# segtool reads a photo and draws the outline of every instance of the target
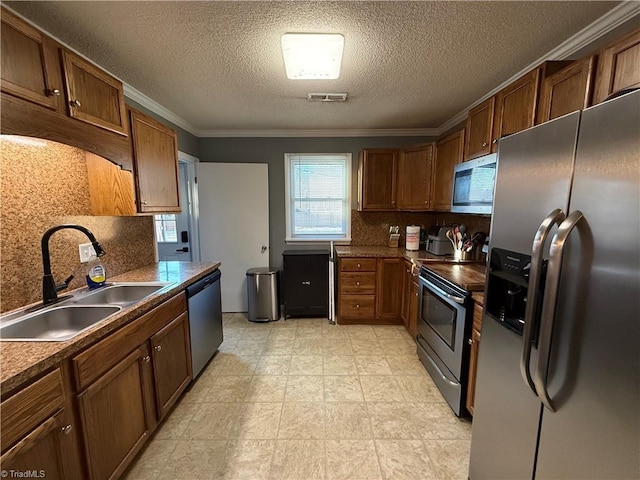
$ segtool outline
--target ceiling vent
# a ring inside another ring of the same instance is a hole
[[[347,99],[347,93],[308,93],[307,97],[308,101],[317,102],[345,102]]]

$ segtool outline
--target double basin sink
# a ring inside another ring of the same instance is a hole
[[[126,307],[131,306],[173,284],[164,282],[125,282],[109,284],[96,290],[81,291],[58,303],[35,310],[28,309],[0,317],[0,340],[7,341],[64,341],[69,340],[102,321],[117,313]]]

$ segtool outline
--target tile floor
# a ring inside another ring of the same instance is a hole
[[[423,480],[466,479],[471,433],[471,423],[455,417],[417,358],[414,343],[402,326],[332,326],[324,319],[294,319],[263,324],[247,322],[245,314],[224,314],[225,341],[212,361],[178,404],[125,475],[126,480],[166,479],[171,480],[239,479],[254,480],[316,479],[339,480],[400,479]]]

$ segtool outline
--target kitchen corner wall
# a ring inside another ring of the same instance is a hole
[[[0,140],[0,311],[5,312],[42,299],[42,274],[41,237],[48,228],[65,223],[80,224],[92,231],[107,253],[101,259],[110,277],[154,262],[153,217],[91,217],[85,155],[83,150],[57,143],[23,137],[8,137],[3,135]],[[76,275],[69,288],[73,289],[85,285],[85,271],[78,258],[78,244],[89,242],[82,233],[74,230],[62,230],[51,236],[50,246],[52,270],[56,281],[61,282],[71,274]]]

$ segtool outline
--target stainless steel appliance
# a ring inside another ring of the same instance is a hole
[[[458,213],[483,214],[491,214],[493,203],[497,154],[493,153],[476,159],[458,164],[454,168],[454,177],[453,182],[451,212]]]
[[[470,479],[640,479],[640,184],[640,90],[501,139],[499,151],[498,168],[490,246],[490,263],[477,380],[469,475]]]
[[[221,303],[220,270],[216,271],[186,288],[186,292],[188,300],[188,307],[192,361],[193,379],[199,374],[218,349],[223,340],[223,333]]]
[[[462,288],[423,266],[420,271],[419,280],[419,307],[417,345],[417,352],[421,361],[456,415],[466,415],[465,403],[468,366],[470,349],[466,340],[469,336],[473,310],[473,300],[470,293]]]

